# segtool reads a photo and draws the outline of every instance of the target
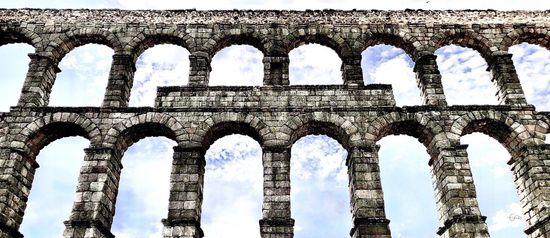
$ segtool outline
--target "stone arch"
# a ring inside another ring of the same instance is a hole
[[[41,37],[37,34],[25,28],[0,28],[0,46],[13,43],[24,43],[28,44],[32,46],[36,49],[41,47],[42,41]]]
[[[531,44],[535,44],[550,50],[550,32],[540,28],[516,28],[505,36],[500,43],[499,48],[503,51],[507,51],[511,46],[525,42]]]
[[[530,145],[544,144],[543,138],[540,138],[531,134],[526,127],[517,120],[509,115],[504,114],[500,112],[490,112],[486,113],[474,112],[469,112],[454,121],[451,128],[450,136],[454,142],[458,144],[461,136],[475,132],[481,132],[497,140],[513,155],[523,147]]]
[[[98,145],[101,139],[101,132],[95,123],[85,116],[75,113],[58,112],[37,119],[29,123],[22,129],[14,134],[13,140],[11,143],[11,147],[26,151],[31,155],[36,156],[40,150],[55,140],[66,137],[77,136],[81,136],[89,140],[92,146]]]
[[[451,29],[440,32],[432,37],[430,43],[433,44],[434,51],[438,49],[447,45],[454,44],[464,47],[470,48],[476,50],[486,60],[487,64],[489,64],[492,54],[496,49],[491,41],[482,35],[471,30]]]
[[[249,45],[257,49],[265,55],[266,55],[269,42],[265,37],[254,30],[254,29],[247,28],[245,29],[237,29],[238,32],[234,32],[232,29],[230,32],[223,32],[214,36],[205,46],[205,51],[213,58],[216,53],[224,48],[229,47],[233,45]]]
[[[339,34],[325,33],[317,29],[296,29],[296,31],[291,33],[288,37],[286,44],[286,48],[287,54],[294,49],[305,44],[316,43],[330,48],[336,52],[340,59],[344,59],[348,55],[352,55],[352,51],[350,46],[346,42],[343,36]],[[313,34],[308,34],[311,32]]]
[[[78,28],[80,29],[73,30],[60,35],[47,45],[45,50],[46,54],[52,58],[56,62],[60,62],[63,57],[72,50],[80,46],[92,43],[104,45],[109,47],[113,50],[115,54],[122,52],[123,48],[121,42],[115,34],[107,30],[96,28],[89,29],[87,28]]]
[[[120,152],[124,152],[133,144],[144,138],[149,137],[163,136],[175,141],[179,145],[183,145],[183,143],[189,139],[186,131],[180,122],[172,116],[163,113],[151,112],[145,113],[133,116],[122,121],[113,126],[108,132],[104,139],[104,147],[113,148]]]
[[[133,58],[134,63],[144,51],[157,45],[164,44],[171,44],[179,46],[186,49],[192,53],[196,47],[193,38],[192,38],[182,30],[171,29],[167,31],[158,32],[153,30],[142,32],[132,38],[129,43],[124,46],[124,52],[131,55]]]
[[[259,118],[253,115],[240,113],[233,113],[230,112],[226,113],[213,115],[205,120],[197,129],[195,135],[193,135],[191,140],[201,146],[206,151],[216,140],[228,135],[235,134],[240,134],[249,136],[258,142],[262,146],[271,138],[275,137],[267,125]]]
[[[441,147],[449,146],[450,143],[447,137],[443,132],[443,127],[431,119],[428,115],[393,112],[378,117],[373,121],[368,123],[365,136],[366,140],[371,142],[368,144],[374,144],[379,140],[388,135],[409,135],[419,140],[427,149],[432,148],[436,144]]]
[[[283,138],[287,140],[287,145],[293,145],[299,138],[309,135],[318,135],[320,134],[329,136],[337,141],[348,151],[351,147],[359,145],[361,142],[361,137],[357,125],[346,119],[336,114],[326,113],[314,113],[312,114],[307,114],[291,117],[285,124],[282,131],[285,132]]]
[[[406,32],[400,31],[397,29],[389,28],[384,29],[377,29],[373,32],[370,31],[364,34],[363,38],[364,44],[361,48],[361,52],[372,46],[375,46],[381,44],[385,44],[393,46],[401,49],[406,52],[409,57],[415,62],[421,55],[422,50],[422,46],[419,40],[415,37]]]

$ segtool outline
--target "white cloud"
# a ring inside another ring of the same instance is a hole
[[[518,202],[510,204],[504,209],[499,210],[494,214],[490,217],[489,226],[489,230],[492,232],[497,232],[503,230],[507,230],[515,228],[520,228],[524,225],[521,206]]]
[[[138,58],[136,65],[136,71],[134,77],[134,82],[131,93],[130,100],[130,106],[153,106],[157,91],[157,87],[162,86],[180,86],[188,84],[189,74],[189,52],[185,49],[179,46],[178,45],[158,45],[147,50]]]
[[[480,54],[472,49],[462,47],[454,45],[450,45],[439,49],[434,53],[437,55],[437,63],[442,76],[442,82],[446,98],[449,105],[487,104],[495,105],[498,104],[496,93],[496,87],[492,84],[490,73],[486,71],[487,65],[485,61]]]
[[[84,148],[88,148],[89,142],[85,139],[79,137],[77,138],[67,138],[56,141],[52,143],[41,151],[37,158],[40,167],[36,171],[32,189],[29,197],[28,204],[21,228],[21,232],[27,237],[45,238],[56,237],[60,237],[63,232],[64,228],[63,222],[69,218],[74,200],[75,192],[81,164],[84,158]]]
[[[212,71],[210,75],[210,80],[209,85],[236,85],[240,86],[263,85],[263,81],[264,73],[262,60],[264,55],[257,49],[248,45],[234,45],[225,48],[216,53],[212,59]]]
[[[336,52],[328,47],[317,44],[306,44],[290,51],[289,56],[290,63],[289,66],[289,79],[291,85],[310,85],[333,84],[342,84],[343,80],[342,75],[340,70],[342,62]]]
[[[174,142],[165,138],[145,138],[130,147],[123,157],[123,166],[116,206],[116,212],[112,232],[118,237],[153,237],[161,231],[162,226],[160,221],[167,216],[168,209],[169,187],[169,176],[170,178]]]
[[[222,138],[213,143],[205,155],[206,165],[204,188],[204,197],[202,213],[202,226],[206,237],[259,237],[258,221],[261,217],[261,212],[263,188],[263,172],[261,148],[258,143],[248,136],[236,135],[231,135]]]
[[[28,65],[30,61],[28,54],[34,52],[34,48],[32,46],[25,44],[11,44],[0,47],[0,63],[3,67],[0,67],[0,73],[2,82],[2,86],[0,88],[0,95],[2,95],[2,100],[0,100],[0,111],[8,111],[10,106],[15,106],[19,98],[21,91],[28,69]]]
[[[512,58],[525,94],[527,101],[532,104],[535,105],[538,111],[550,111],[550,76],[550,51],[539,46],[525,43],[510,47],[509,52],[513,54],[513,58]]]
[[[52,92],[50,96],[50,106],[101,106],[104,97],[110,70],[112,60],[113,50],[104,45],[88,44],[74,49],[65,56],[61,61],[59,67],[63,71],[57,74],[56,80],[52,88]]]

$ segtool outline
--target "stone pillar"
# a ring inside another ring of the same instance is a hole
[[[266,56],[263,58],[264,70],[264,79],[263,83],[265,86],[272,85],[289,85],[289,60],[288,56]]]
[[[208,86],[209,80],[209,75],[211,71],[211,58],[207,53],[203,52],[196,52],[189,55],[190,65],[189,86]]]
[[[476,192],[470,167],[467,156],[466,145],[456,145],[458,146],[443,148],[435,148],[433,156],[429,163],[431,167],[435,190],[436,201],[439,217],[439,228],[437,234],[444,238],[451,238],[455,237],[466,238],[485,238],[489,237],[488,229],[485,222],[486,217],[481,215],[476,196]]]
[[[369,237],[384,238],[391,238],[391,232],[389,228],[389,221],[386,217],[385,213],[383,192],[380,180],[380,173],[378,155],[379,146],[377,145],[362,147],[354,147],[350,149],[347,162],[349,179],[350,182],[349,187],[351,203],[351,207],[353,226],[350,232],[350,236],[354,238],[365,238]]]
[[[342,59],[342,64],[341,69],[343,80],[345,85],[364,85],[363,74],[361,66],[361,62],[362,58],[361,55],[355,55],[351,56],[347,56]]]
[[[205,167],[205,161],[203,148],[198,147],[186,148],[178,147],[174,147],[174,151],[171,176],[170,179],[170,192],[168,213],[168,217],[162,221],[164,225],[163,238],[200,238],[204,236],[200,223],[201,217],[201,209],[203,197],[203,190]]]
[[[110,71],[108,82],[102,107],[127,107],[129,102],[130,95],[133,84],[133,80],[136,69],[135,63],[132,55],[126,54],[114,54]]]
[[[550,237],[550,147],[547,143],[522,149],[518,157],[512,159],[509,164],[511,165],[523,210],[523,217],[527,223],[527,228],[525,231],[529,238],[543,238]]]
[[[436,60],[437,56],[432,54],[424,55],[415,61],[414,71],[416,74],[417,84],[421,91],[421,96],[425,105],[447,106],[446,98],[444,92],[441,80],[442,77],[438,68]]]
[[[34,177],[35,170],[39,167],[35,160],[35,156],[27,154],[27,153],[9,148],[0,149],[0,238],[21,238],[24,236],[18,231],[22,221],[28,198]]]
[[[29,54],[30,59],[29,68],[17,106],[22,107],[40,107],[48,105],[50,93],[57,74],[62,71],[57,67],[58,62],[47,56],[33,53]]]
[[[65,221],[66,228],[62,237],[69,238],[113,238],[114,236],[110,231],[115,211],[115,206],[121,170],[122,169],[121,156],[118,152],[110,148],[89,148],[85,150],[85,157],[81,169],[74,203],[71,214],[68,221]]]
[[[492,75],[492,81],[497,89],[497,96],[500,104],[507,105],[522,106],[527,105],[526,99],[512,60],[512,54],[504,53],[498,53],[492,55],[492,57],[488,63],[489,67],[488,68]]]
[[[284,147],[263,147],[263,154],[264,178],[264,194],[262,209],[262,218],[260,221],[260,232],[262,238],[292,238],[294,233],[294,219],[291,218],[290,197],[290,148]]]

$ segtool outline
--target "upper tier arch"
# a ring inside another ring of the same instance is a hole
[[[492,41],[481,34],[472,30],[454,29],[446,29],[434,35],[431,39],[431,44],[433,44],[433,49],[434,51],[440,48],[448,45],[455,44],[459,46],[470,48],[475,50],[479,52],[481,56],[485,59],[487,63],[491,62],[492,53],[498,50],[493,44]]]
[[[43,44],[42,38],[36,33],[30,30],[25,28],[15,27],[0,27],[0,46],[13,43],[24,43],[28,44],[32,46],[36,49],[37,48],[41,48],[41,44]]]
[[[531,27],[525,27],[521,28],[516,28],[505,36],[500,43],[499,48],[503,51],[507,51],[511,46],[525,42],[526,43],[535,44],[550,50],[550,32],[546,29],[537,28]]]
[[[124,47],[124,53],[129,54],[133,57],[134,62],[138,59],[141,54],[148,49],[157,45],[164,44],[171,44],[179,46],[184,48],[191,52],[193,52],[197,47],[195,41],[187,34],[182,30],[174,29],[170,29],[161,31],[149,30],[142,32],[133,37]]]
[[[80,28],[60,34],[49,43],[48,44],[45,49],[45,56],[51,57],[56,62],[60,62],[65,56],[68,53],[75,48],[88,44],[100,44],[108,46],[113,50],[115,54],[120,54],[123,50],[122,44],[118,37],[110,31],[98,28],[88,29],[84,28]]]

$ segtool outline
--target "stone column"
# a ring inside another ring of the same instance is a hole
[[[211,58],[207,53],[203,52],[195,52],[189,55],[190,65],[189,86],[208,86],[209,80],[209,75],[211,71]]]
[[[443,148],[434,148],[432,158],[429,163],[431,167],[435,190],[436,201],[439,217],[439,228],[437,234],[444,238],[462,237],[469,238],[484,238],[489,237],[488,229],[485,222],[486,217],[481,215],[476,196],[476,192],[467,156],[466,145],[456,145],[458,146]]]
[[[291,218],[290,197],[290,148],[284,147],[263,147],[263,154],[264,178],[264,194],[262,209],[262,218],[260,221],[260,232],[262,238],[292,238],[294,230],[294,219]]]
[[[415,61],[414,71],[416,74],[417,84],[421,91],[421,96],[424,102],[424,105],[447,106],[447,104],[441,80],[442,77],[438,68],[436,60],[437,56],[432,54],[424,55]]]
[[[170,179],[170,192],[168,213],[168,217],[162,221],[164,225],[163,238],[200,238],[204,236],[200,223],[201,217],[201,209],[203,197],[203,190],[205,167],[204,149],[197,147],[185,148],[181,147],[174,147],[174,151],[171,176]]]
[[[48,56],[33,53],[29,54],[30,59],[29,68],[17,106],[22,107],[40,107],[48,105],[50,93],[57,74],[62,71],[58,67],[58,63]]]
[[[361,62],[362,58],[361,55],[355,55],[351,56],[343,57],[342,61],[341,72],[342,72],[343,80],[345,85],[364,85],[362,68],[361,67]]]
[[[85,149],[85,157],[81,169],[74,203],[71,214],[68,221],[65,221],[66,228],[62,237],[69,238],[113,238],[114,236],[110,231],[115,211],[115,206],[121,170],[122,168],[120,153],[110,148],[92,148]]]
[[[108,82],[102,107],[127,107],[129,102],[130,95],[133,84],[134,75],[136,68],[133,56],[128,54],[114,54],[113,58],[109,76]]]
[[[0,151],[0,238],[21,238],[24,236],[18,231],[22,221],[28,198],[34,177],[35,170],[39,167],[35,160],[35,156],[26,153],[22,151],[16,150],[9,148],[2,148]]]
[[[527,224],[527,228],[525,231],[529,238],[543,238],[550,237],[550,146],[548,144],[539,145],[523,148],[517,157],[512,159],[509,163],[511,165],[523,210],[523,217]]]
[[[263,83],[265,86],[272,85],[289,85],[289,60],[288,55],[284,56],[266,56],[263,58],[264,70],[264,79]]]
[[[349,187],[351,203],[351,207],[353,226],[350,232],[350,236],[354,238],[364,238],[368,237],[385,238],[391,238],[391,232],[389,228],[389,221],[386,217],[385,213],[383,192],[380,180],[380,173],[378,155],[379,145],[372,145],[363,147],[354,147],[350,149],[347,162],[349,179],[350,182]]]
[[[492,81],[497,89],[497,96],[500,104],[520,106],[527,105],[526,99],[512,60],[512,54],[504,53],[498,53],[492,55],[490,60],[488,69],[492,75]]]

